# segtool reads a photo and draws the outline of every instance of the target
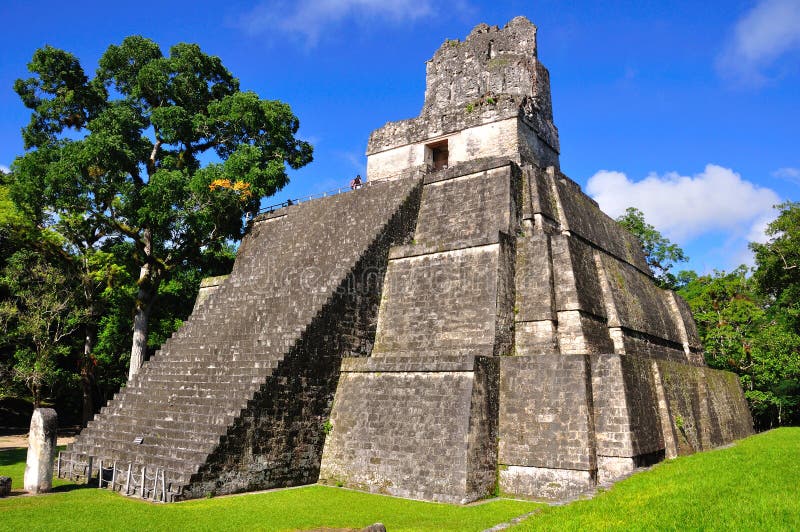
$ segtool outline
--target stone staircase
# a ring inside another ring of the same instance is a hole
[[[315,443],[318,456],[305,457],[301,467],[273,460],[275,467],[304,470],[287,472],[278,481],[274,475],[253,476],[252,445],[264,447],[274,429],[253,428],[252,417],[261,418],[265,399],[271,405],[280,403],[289,388],[310,395],[315,407],[296,414],[283,431],[293,437],[318,438],[327,419],[341,356],[368,356],[374,336],[379,288],[364,288],[382,282],[389,246],[400,243],[414,230],[420,185],[415,179],[370,185],[358,190],[289,207],[257,218],[241,245],[231,275],[193,313],[185,323],[95,417],[59,458],[59,475],[89,478],[103,461],[102,483],[120,491],[163,501],[257,488],[256,484],[315,482],[313,469],[320,459],[322,442]],[[230,478],[235,469],[237,482],[188,487],[202,477],[201,468],[218,468],[220,462]],[[243,450],[229,446],[229,434],[235,425],[249,427],[252,443],[243,459]],[[315,380],[297,365],[321,367],[324,374]],[[269,469],[270,451],[262,448],[259,469]],[[288,415],[280,414],[272,424],[280,426]],[[292,431],[293,426],[304,427],[299,435]],[[317,387],[320,378],[329,384]],[[274,441],[265,447],[281,446]]]

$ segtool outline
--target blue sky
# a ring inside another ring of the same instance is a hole
[[[632,205],[641,208],[650,222],[685,249],[692,259],[688,266],[701,272],[731,268],[750,259],[746,241],[763,238],[763,227],[773,215],[772,204],[800,197],[800,0],[705,1],[701,2],[610,1],[600,2],[440,0],[283,0],[215,2],[13,2],[6,0],[0,4],[3,31],[0,35],[0,165],[8,167],[22,151],[20,130],[30,117],[11,88],[15,79],[27,76],[26,65],[36,48],[49,44],[73,52],[91,74],[106,47],[136,33],[156,40],[165,51],[176,42],[194,42],[216,56],[241,80],[241,88],[288,102],[301,120],[301,137],[315,144],[315,162],[292,174],[292,183],[275,198],[276,202],[337,187],[365,170],[365,148],[369,133],[386,122],[416,116],[423,105],[425,62],[446,39],[463,39],[479,21],[501,26],[517,15],[525,15],[539,27],[539,59],[550,69],[555,121],[560,130],[562,171],[580,183],[613,216]]]

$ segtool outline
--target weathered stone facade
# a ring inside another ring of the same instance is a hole
[[[385,267],[390,247],[408,242],[416,225],[421,182],[410,180],[371,184],[357,191],[292,206],[258,218],[242,244],[231,276],[208,284],[217,287],[196,305],[191,318],[102,410],[63,455],[62,474],[84,477],[92,467],[117,468],[115,489],[140,494],[143,470],[146,497],[170,500],[314,482],[317,478],[324,436],[342,357],[368,356],[372,349]],[[161,473],[164,485],[146,478]]]
[[[536,59],[536,27],[520,16],[502,29],[479,24],[465,41],[446,41],[428,64],[425,102],[420,117],[388,124],[371,135],[368,147],[368,185],[356,191],[285,208],[255,220],[229,277],[206,282],[189,321],[96,418],[64,455],[71,472],[90,457],[129,475],[114,487],[165,500],[320,482],[419,499],[464,503],[499,492],[537,498],[567,498],[661,459],[717,446],[750,434],[753,426],[735,375],[705,368],[696,328],[686,304],[673,293],[656,288],[638,241],[602,212],[558,167],[558,132],[553,124],[548,72]],[[144,469],[156,474],[151,485]]]
[[[522,497],[566,498],[679,452],[707,449],[749,434],[753,427],[735,376],[705,369],[696,328],[686,304],[673,293],[656,288],[638,241],[604,213],[576,184],[558,170],[558,137],[552,122],[548,72],[536,59],[535,26],[519,17],[502,29],[479,24],[464,42],[447,41],[428,63],[425,105],[419,118],[390,123],[372,134],[368,148],[368,178],[374,181],[400,179],[423,172],[422,202],[413,244],[391,250],[374,348],[369,359],[345,362],[331,417],[333,429],[325,444],[320,481],[428,500],[465,502],[489,495],[495,489]]]

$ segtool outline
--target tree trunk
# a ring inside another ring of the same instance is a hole
[[[140,275],[138,281],[138,291],[135,304],[136,308],[134,319],[134,326],[128,379],[131,380],[144,363],[146,354],[149,318],[160,280],[159,272],[151,258],[152,247],[150,230],[144,230],[143,242],[144,261],[140,269]]]
[[[41,394],[39,388],[34,385],[28,388],[32,392],[33,404],[34,409],[41,408]]]
[[[87,426],[88,422],[92,417],[94,413],[93,386],[94,378],[94,363],[91,355],[94,345],[94,331],[90,325],[87,329],[84,341],[84,353],[81,361],[80,374],[83,398],[82,405],[82,427]]]
[[[140,287],[137,297],[136,306],[136,313],[134,319],[133,341],[130,359],[129,375],[128,379],[131,380],[141,367],[145,359],[147,344],[149,313],[150,315],[149,307],[144,300],[146,296]]]

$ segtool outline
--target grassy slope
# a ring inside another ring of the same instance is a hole
[[[39,497],[15,497],[0,500],[0,530],[147,529],[194,530],[230,529],[285,530],[321,527],[362,527],[381,520],[391,532],[402,530],[480,530],[537,508],[533,503],[503,500],[467,507],[417,502],[320,486],[167,505],[154,505],[97,489],[74,489],[68,485],[57,488],[57,493]],[[728,449],[699,454],[663,463],[652,470],[632,477],[592,500],[546,509],[523,523],[518,529],[669,529],[800,529],[800,428],[775,430],[743,441]],[[22,476],[25,454],[19,451],[0,451],[0,475]]]
[[[53,494],[37,497],[14,497],[0,500],[0,530],[164,530],[286,530],[322,527],[363,527],[376,522],[384,522],[390,531],[443,530],[480,530],[533,510],[541,505],[523,501],[498,500],[467,507],[413,501],[322,486],[317,486],[164,505],[147,503],[102,490],[67,485],[62,480]],[[24,471],[25,450],[0,451],[0,475],[11,476],[17,489]]]
[[[729,448],[697,454],[662,463],[647,472],[637,474],[590,501],[581,501],[562,507],[550,507],[513,530],[673,529],[766,530],[800,530],[800,428],[781,428],[746,439]]]

